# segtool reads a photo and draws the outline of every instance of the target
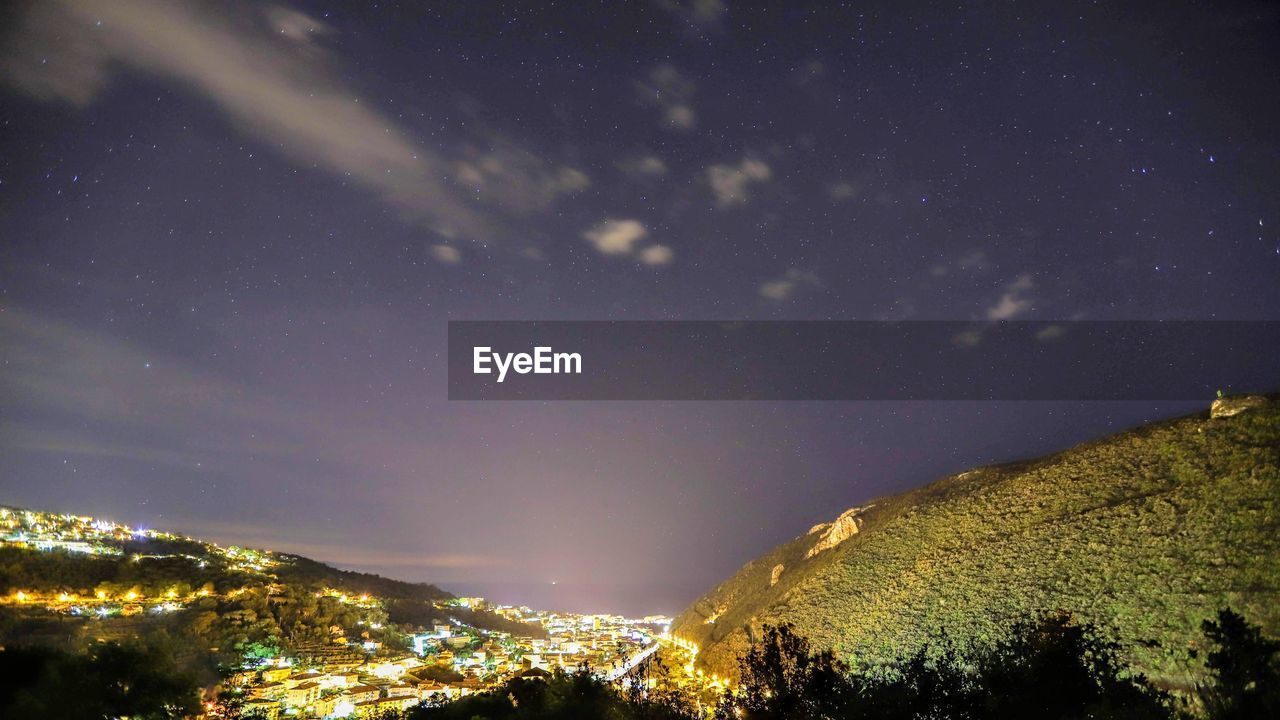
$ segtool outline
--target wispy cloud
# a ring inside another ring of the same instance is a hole
[[[795,268],[790,268],[779,278],[762,283],[759,288],[760,295],[769,300],[781,302],[791,298],[796,291],[803,287],[820,287],[821,283],[817,276],[812,273],[803,271]]]
[[[140,463],[192,469],[201,467],[202,454],[197,448],[185,452],[125,442],[109,442],[64,428],[56,430],[39,425],[24,422],[0,421],[0,440],[5,448],[50,455],[63,458],[76,457],[126,460]]]
[[[598,252],[607,255],[630,255],[634,250],[634,246],[649,234],[642,223],[633,219],[618,220],[610,219],[602,222],[583,234],[583,238],[593,245]]]
[[[830,185],[827,189],[829,197],[834,201],[839,202],[855,199],[862,194],[862,186],[848,181],[840,181]]]
[[[221,529],[199,525],[201,513],[186,512],[179,530],[221,541],[268,547],[350,565],[461,568],[490,564],[486,548],[439,534],[419,553],[386,554],[374,541],[331,547],[304,527],[321,527],[317,499],[373,477],[382,483],[361,493],[375,503],[388,486],[418,487],[424,477],[416,468],[429,467],[438,450],[419,433],[374,426],[369,420],[335,415],[323,401],[223,378],[188,361],[95,331],[11,306],[0,309],[0,390],[6,409],[0,424],[0,444],[8,453],[61,458],[73,465],[96,459],[131,467],[162,467],[175,470],[175,477],[201,477],[201,491],[219,486],[244,498],[251,492],[264,506],[244,508],[244,525]],[[281,477],[307,478],[305,494],[292,497]],[[288,522],[269,519],[281,507],[291,508]],[[395,511],[379,509],[393,523]],[[368,511],[353,503],[352,512]]]
[[[515,215],[526,215],[547,209],[562,196],[577,193],[591,186],[590,178],[578,169],[556,165],[507,141],[499,140],[487,151],[470,151],[466,157],[456,163],[454,177],[457,182],[475,194],[477,199],[499,207]]]
[[[668,169],[666,164],[659,156],[647,155],[617,162],[616,167],[625,174],[634,178],[650,178],[666,176]]]
[[[212,100],[237,126],[306,166],[323,168],[354,180],[411,218],[450,236],[486,237],[493,232],[492,223],[475,211],[446,178],[449,165],[353,89],[335,79],[348,73],[324,47],[323,38],[333,31],[322,22],[289,8],[131,0],[52,0],[34,4],[11,36],[2,72],[9,82],[34,96],[86,106],[102,93],[120,67],[143,72],[178,83]]]
[[[964,272],[985,270],[989,265],[985,252],[979,248],[962,256],[952,262],[941,262],[934,265],[930,268],[930,274],[935,277],[944,277],[955,271]]]
[[[654,244],[647,247],[639,253],[638,258],[642,263],[651,266],[659,266],[669,264],[674,258],[674,252],[670,247],[659,244]]]
[[[657,0],[657,6],[665,10],[681,21],[693,32],[700,35],[707,31],[717,31],[723,29],[723,22],[728,10],[727,5],[721,0]]]
[[[692,99],[696,90],[696,82],[682,74],[674,65],[664,63],[654,68],[651,72],[647,81],[639,83],[637,87],[642,102],[656,106],[662,111],[664,124],[671,129],[682,131],[691,131],[697,126],[697,114],[692,105]]]
[[[1062,337],[1066,334],[1066,329],[1061,325],[1054,324],[1045,326],[1037,332],[1035,336],[1037,340],[1044,341],[1050,341],[1058,339]]]
[[[1028,274],[1023,274],[1008,285],[997,302],[986,310],[986,317],[990,320],[1007,320],[1012,319],[1029,311],[1033,306],[1033,300],[1026,295],[1034,286],[1033,278]]]
[[[0,310],[0,361],[6,369],[0,376],[0,390],[15,406],[38,410],[38,417],[60,412],[77,417],[95,427],[110,427],[139,438],[156,438],[171,428],[201,428],[200,445],[182,444],[185,452],[172,450],[173,444],[151,446],[134,442],[115,442],[99,437],[93,440],[8,423],[4,428],[6,439],[31,450],[109,456],[188,466],[215,456],[232,442],[221,433],[234,427],[237,452],[250,451],[259,456],[295,457],[299,447],[329,432],[309,413],[233,382],[198,371],[175,359],[11,306]],[[262,439],[245,446],[240,430],[256,430]]]
[[[461,252],[456,248],[450,245],[442,244],[435,244],[429,250],[431,256],[438,262],[448,265],[454,265],[459,264],[462,260]]]
[[[707,170],[707,179],[720,207],[746,204],[749,197],[747,190],[750,184],[766,182],[772,175],[771,168],[763,161],[745,157],[738,165],[720,164],[710,166]]]

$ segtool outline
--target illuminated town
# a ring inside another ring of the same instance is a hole
[[[361,718],[409,708],[421,702],[440,703],[496,687],[515,677],[542,679],[553,673],[585,669],[610,681],[644,683],[690,693],[708,707],[727,684],[720,678],[706,675],[693,664],[697,646],[669,635],[670,618],[658,615],[632,619],[616,615],[555,612],[490,603],[479,597],[448,598],[434,603],[444,614],[483,611],[543,632],[525,635],[476,627],[456,618],[427,627],[388,627],[383,598],[325,587],[313,591],[316,598],[337,603],[359,615],[358,626],[367,630],[354,637],[335,625],[328,642],[285,651],[247,654],[205,702],[207,717],[218,717],[233,703],[243,714],[269,718]],[[274,552],[202,543],[174,534],[127,526],[86,517],[0,508],[0,547],[54,553],[69,557],[104,556],[129,563],[184,559],[204,568],[213,558],[235,573],[257,581],[241,587],[220,589],[213,583],[178,582],[160,592],[106,583],[86,595],[66,590],[17,590],[0,598],[1,605],[25,613],[77,618],[105,639],[118,639],[127,621],[179,613],[204,600],[227,599],[262,591],[270,601],[285,592],[276,572],[291,559]],[[154,540],[200,544],[200,555],[125,553],[128,543]],[[660,653],[663,673],[649,676],[645,662]]]

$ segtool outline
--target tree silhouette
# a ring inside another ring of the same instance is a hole
[[[715,711],[717,720],[740,718],[763,720],[798,718],[840,717],[847,713],[852,697],[852,688],[847,677],[848,668],[829,651],[812,652],[807,639],[795,633],[791,624],[777,626],[765,625],[763,637],[739,660],[741,680],[736,694],[726,696]]]
[[[1217,647],[1208,653],[1205,664],[1212,682],[1198,686],[1198,694],[1209,718],[1213,720],[1239,720],[1280,717],[1280,641],[1263,636],[1260,628],[1247,622],[1244,617],[1229,609],[1219,611],[1216,621],[1203,621],[1202,628],[1204,635]]]
[[[1001,643],[991,652],[977,655],[976,689],[986,698],[979,716],[993,719],[1034,718],[1045,720],[1084,718],[1122,718],[1134,720],[1171,717],[1168,694],[1152,687],[1143,675],[1130,673],[1118,657],[1118,644],[1102,639],[1094,627],[1074,623],[1068,614],[1057,612],[1016,624],[1009,640]]]
[[[192,678],[176,670],[171,657],[157,648],[108,643],[94,646],[88,654],[74,655],[47,649],[10,649],[0,653],[0,718],[58,718],[62,720],[83,720],[124,717],[140,720],[167,720],[194,716],[199,710],[199,699]]]

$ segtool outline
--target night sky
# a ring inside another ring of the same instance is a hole
[[[3,10],[0,61],[0,503],[73,512],[285,551],[503,599],[594,610],[675,611],[757,554],[865,500],[981,464],[1035,455],[1206,403],[456,403],[446,401],[445,322],[452,319],[1280,319],[1280,8],[1263,3],[851,3],[846,6],[727,2],[539,3],[164,3],[52,0]]]

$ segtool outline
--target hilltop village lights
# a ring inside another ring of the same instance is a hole
[[[512,678],[588,666],[601,678],[617,682],[662,645],[683,652],[665,639],[673,619],[659,614],[633,618],[610,614],[558,612],[491,603],[480,597],[451,597],[431,601],[442,620],[430,626],[402,626],[405,645],[384,645],[382,638],[365,633],[385,628],[387,599],[374,592],[318,585],[311,593],[347,607],[356,617],[353,628],[332,630],[323,645],[306,649],[276,648],[264,653],[246,651],[224,688],[244,702],[246,710],[270,717],[370,717],[389,710],[400,711],[424,701],[441,702],[498,687]],[[247,594],[278,598],[287,589],[277,573],[290,559],[269,551],[199,542],[186,536],[106,522],[87,517],[0,507],[0,549],[122,557],[121,545],[139,537],[199,545],[247,583],[236,587],[219,587],[213,581],[197,587],[197,578],[177,579],[167,586],[115,584],[87,588],[29,587],[0,595],[0,609],[19,611],[32,618],[57,617],[95,623],[96,631],[116,627],[113,623],[195,609],[205,598],[225,602]],[[474,610],[540,629],[544,634],[512,632],[471,625],[452,616],[457,609]],[[126,562],[196,560],[186,549],[161,546],[149,553],[129,552]],[[679,678],[683,686],[702,687],[709,681],[692,670]],[[455,677],[436,680],[415,677],[414,671],[436,668]],[[209,717],[221,717],[221,704],[209,705]]]

